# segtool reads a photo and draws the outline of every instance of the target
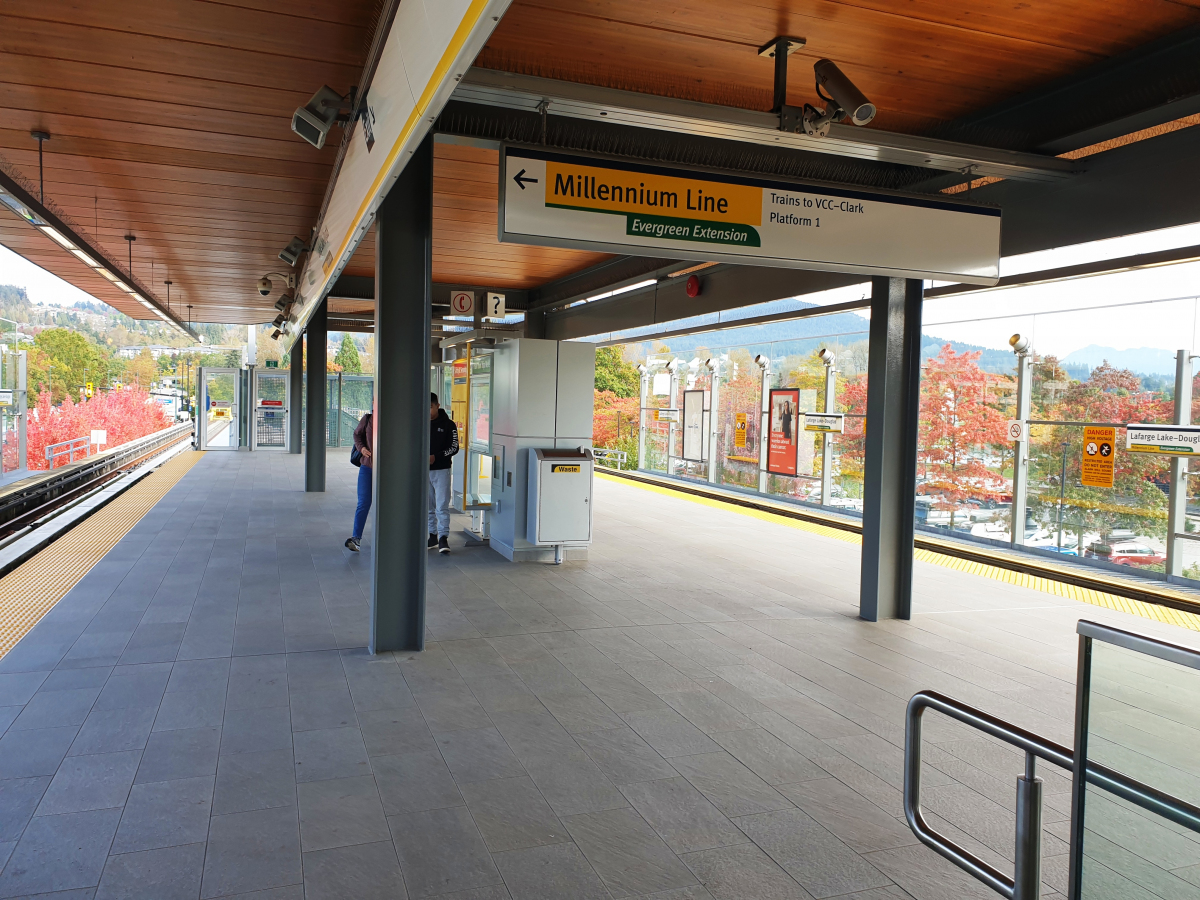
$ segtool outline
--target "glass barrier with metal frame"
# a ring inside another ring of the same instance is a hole
[[[910,700],[906,715],[904,813],[911,830],[922,842],[1009,900],[1038,900],[1041,888],[1042,780],[1035,775],[1038,758],[1073,772],[1069,886],[1069,900],[1151,900],[1155,898],[1200,899],[1195,869],[1200,860],[1200,766],[1195,752],[1200,720],[1200,652],[1093,622],[1080,621],[1075,751],[933,691],[921,691]],[[922,717],[930,708],[1025,751],[1025,771],[1017,783],[1014,871],[1011,877],[928,825],[921,809]]]

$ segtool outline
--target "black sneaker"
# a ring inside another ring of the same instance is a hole
[[[437,539],[438,552],[441,554],[448,554],[450,550],[446,536],[442,536]]]
[[[436,534],[430,533],[428,536],[427,549],[432,549],[438,546],[438,539]]]
[[[353,552],[359,552],[360,548],[359,541],[353,537],[349,537],[345,542],[344,546]]]

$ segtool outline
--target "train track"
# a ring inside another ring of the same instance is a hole
[[[5,541],[38,525],[62,510],[71,506],[165,450],[192,436],[193,426],[189,423],[162,430],[79,461],[28,477],[0,488],[0,541]]]

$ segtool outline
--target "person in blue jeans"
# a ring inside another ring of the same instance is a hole
[[[345,547],[354,552],[359,552],[363,531],[372,501],[372,446],[373,440],[372,413],[368,412],[360,420],[353,433],[353,443],[361,458],[357,486],[357,505],[354,518],[352,536],[346,540]]]
[[[459,451],[457,428],[454,422],[440,407],[436,393],[431,393],[429,475],[428,549],[437,548],[440,554],[450,553],[448,542],[450,519],[452,457]]]

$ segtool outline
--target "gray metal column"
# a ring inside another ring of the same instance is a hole
[[[832,434],[827,432],[821,435],[822,445],[821,505],[828,506],[832,498]],[[833,366],[835,361],[832,351],[823,349],[820,353],[829,355],[825,358],[825,393],[823,411],[828,414],[836,413],[836,371]]]
[[[411,158],[379,209],[375,222],[376,257],[374,445],[372,521],[374,532],[370,651],[423,650],[425,629],[430,381],[432,182],[432,139],[427,137]]]
[[[917,441],[920,376],[920,345],[923,281],[911,279],[873,277],[869,349],[866,447],[864,471],[864,512],[861,566],[860,615],[871,622],[884,618],[911,618],[911,601]]]
[[[758,479],[757,486],[760,493],[767,494],[768,484],[768,473],[770,421],[770,401],[769,397],[771,378],[771,365],[769,356],[759,355],[754,358],[761,369],[761,408],[758,432],[759,450]]]
[[[1010,341],[1016,354],[1017,370],[1016,420],[1022,423],[1021,437],[1014,444],[1013,481],[1013,498],[1010,510],[1010,543],[1013,548],[1024,545],[1027,514],[1027,498],[1029,467],[1029,421],[1031,413],[1032,380],[1031,375],[1032,358],[1028,340],[1014,334]]]
[[[710,372],[710,400],[709,423],[706,446],[707,458],[707,481],[715,485],[718,481],[718,473],[717,469],[718,453],[720,398],[719,390],[720,372],[720,361],[716,358],[710,358],[704,363]]]
[[[18,440],[18,469],[23,471],[28,469],[27,448],[28,407],[27,374],[27,351],[20,350],[18,360],[17,398],[19,419]]]
[[[307,342],[306,365],[305,458],[305,492],[324,492],[326,485],[327,430],[326,425],[326,380],[328,335],[327,328],[327,302],[323,299],[312,315],[306,327]]]
[[[649,469],[646,457],[647,419],[647,407],[649,392],[649,384],[651,376],[646,366],[638,366],[640,378],[640,400],[638,446],[638,469]]]
[[[1183,572],[1183,558],[1181,543],[1176,535],[1186,532],[1187,481],[1188,461],[1186,457],[1173,457],[1170,461],[1166,559],[1165,571],[1168,576],[1181,576]],[[1190,425],[1192,402],[1192,366],[1189,351],[1182,349],[1177,352],[1177,366],[1175,390],[1174,425]]]
[[[304,336],[302,333],[293,344],[290,355],[288,410],[288,445],[290,454],[299,454],[303,452],[302,440],[304,423],[302,416],[304,393],[304,371],[303,360]]]

